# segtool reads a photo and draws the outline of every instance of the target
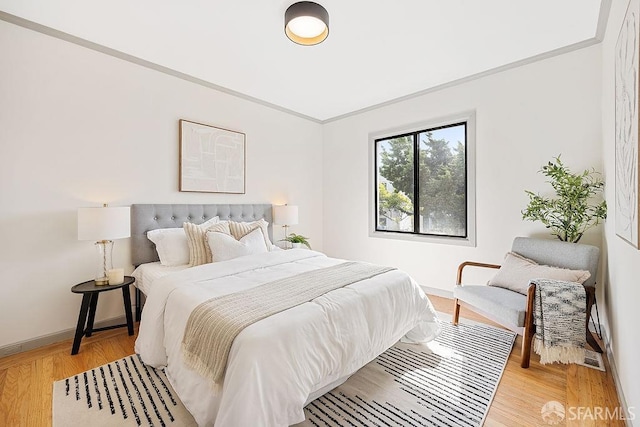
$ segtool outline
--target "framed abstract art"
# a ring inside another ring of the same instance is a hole
[[[638,195],[640,190],[638,172],[640,160],[638,147],[639,131],[639,98],[638,94],[639,84],[639,24],[640,0],[631,0],[629,4],[617,42],[615,52],[615,229],[617,235],[637,248],[639,243],[638,232],[640,221],[638,214],[639,208],[639,200]]]
[[[245,152],[246,134],[186,120],[179,120],[180,148],[180,175],[179,190],[185,192],[206,192],[240,194],[245,194]]]

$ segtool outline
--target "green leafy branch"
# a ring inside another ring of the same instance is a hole
[[[548,181],[556,192],[556,198],[543,197],[538,194],[525,190],[529,198],[529,205],[522,211],[523,219],[533,221],[541,221],[559,240],[577,243],[581,238],[586,230],[597,225],[607,217],[607,206],[605,201],[595,204],[590,204],[591,199],[603,190],[604,184],[599,173],[592,169],[575,175],[563,164],[559,156],[538,171],[551,180]]]
[[[399,222],[406,217],[413,215],[413,205],[410,198],[401,191],[395,190],[391,192],[387,190],[386,186],[380,182],[379,187],[379,202],[380,214],[393,221]]]

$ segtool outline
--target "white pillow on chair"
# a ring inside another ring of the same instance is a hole
[[[505,259],[497,273],[488,283],[489,286],[501,287],[526,295],[531,280],[540,278],[580,283],[581,284],[590,277],[590,272],[581,270],[573,270],[538,264],[534,261],[513,252],[506,253]]]

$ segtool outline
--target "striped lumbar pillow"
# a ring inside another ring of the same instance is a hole
[[[208,245],[206,241],[206,231],[213,227],[218,231],[230,234],[229,226],[227,222],[218,222],[217,216],[215,221],[211,220],[199,225],[191,223],[184,223],[183,227],[187,236],[190,255],[190,259],[189,266],[195,266],[212,262],[212,256]]]
[[[268,251],[271,251],[272,247],[272,243],[269,239],[268,230],[268,222],[263,219],[259,219],[261,220],[250,222],[241,222],[229,221],[229,226],[232,236],[237,240],[239,240],[246,235],[258,227],[262,229],[262,231]]]

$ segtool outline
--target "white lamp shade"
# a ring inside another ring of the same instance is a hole
[[[117,239],[130,237],[130,207],[94,207],[90,208],[78,208],[78,240],[91,240],[96,241]]]
[[[298,206],[284,205],[274,206],[273,210],[274,222],[275,225],[285,225],[289,226],[298,224]]]

